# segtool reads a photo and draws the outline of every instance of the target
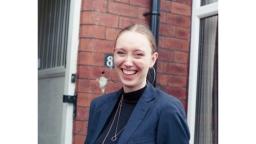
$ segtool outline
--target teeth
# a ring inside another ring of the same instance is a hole
[[[123,73],[129,75],[131,75],[136,73],[136,71],[132,70],[124,70],[123,68]]]

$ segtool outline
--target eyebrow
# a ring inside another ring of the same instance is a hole
[[[116,48],[115,46],[114,51],[119,50],[126,50],[123,48]]]
[[[143,52],[144,54],[144,51],[139,49],[135,49],[137,50],[134,50],[134,52]]]
[[[122,48],[116,48],[115,46],[114,51],[118,50],[127,51],[125,48],[121,47]],[[135,52],[139,52],[146,53],[144,51],[139,49],[135,48],[136,49],[132,51]]]

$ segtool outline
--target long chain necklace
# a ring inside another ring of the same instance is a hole
[[[111,141],[113,141],[113,142],[117,140],[117,137],[121,132],[124,128],[124,127],[118,132],[117,132],[119,121],[121,111],[122,107],[122,101],[119,109],[119,112],[117,122],[115,130],[115,133],[113,137],[111,137]],[[123,99],[123,96],[122,97]]]
[[[113,142],[117,140],[117,136],[124,130],[124,126],[119,132],[117,132],[119,121],[121,111],[122,107],[123,99],[123,94],[119,103],[118,106],[118,107],[116,111],[112,122],[111,123],[110,127],[108,131],[101,144],[104,144],[112,128],[116,118],[117,113],[118,113],[117,122],[115,130],[115,132],[114,136],[111,137],[111,141]]]

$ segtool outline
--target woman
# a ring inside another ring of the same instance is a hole
[[[114,60],[115,68],[122,84],[122,89],[118,91],[98,97],[92,101],[90,108],[87,137],[85,143],[90,144],[138,144],[142,143],[149,144],[188,144],[190,136],[183,107],[179,100],[158,89],[153,87],[146,79],[149,68],[152,68],[158,58],[158,54],[156,51],[156,46],[154,38],[150,30],[145,25],[134,24],[122,30],[117,37],[114,50]]]

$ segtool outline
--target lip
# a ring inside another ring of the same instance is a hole
[[[128,75],[133,75],[137,73],[137,71],[135,70],[123,69],[122,67],[121,71],[122,69],[123,74]]]
[[[122,74],[124,79],[129,80],[133,79],[137,73],[139,71],[135,70],[132,70],[121,68]]]

